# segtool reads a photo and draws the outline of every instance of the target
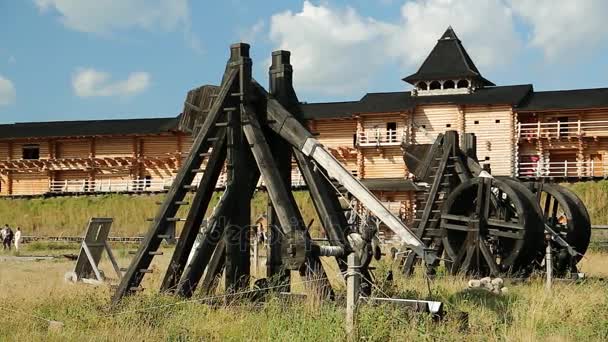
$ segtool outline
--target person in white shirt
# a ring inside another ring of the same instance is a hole
[[[15,233],[14,240],[15,249],[18,253],[19,249],[21,240],[21,238],[22,233],[20,227],[17,227],[17,229]]]
[[[6,242],[8,234],[8,225],[5,225],[0,232],[0,239],[2,243],[4,251],[5,250],[7,249]]]

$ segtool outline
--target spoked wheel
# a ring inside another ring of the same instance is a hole
[[[536,194],[543,216],[545,224],[560,235],[580,255],[571,256],[566,248],[562,247],[556,243],[552,244],[554,251],[554,270],[557,275],[563,275],[569,271],[576,272],[576,264],[581,260],[589,245],[591,236],[591,227],[589,215],[584,205],[578,196],[568,189],[556,184],[542,184],[538,182],[528,184],[529,188]]]
[[[451,273],[464,273],[480,275],[496,275],[506,273],[526,274],[530,272],[532,263],[542,248],[543,230],[542,220],[531,198],[503,181],[490,178],[475,178],[461,184],[450,195],[444,205],[441,216],[441,226],[445,231],[444,244],[448,260],[447,265]]]

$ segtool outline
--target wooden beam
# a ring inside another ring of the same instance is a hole
[[[268,193],[272,201],[280,223],[286,237],[286,241],[290,241],[297,248],[290,250],[289,260],[284,264],[291,269],[297,269],[304,263],[306,256],[306,250],[298,250],[299,247],[306,247],[310,242],[304,233],[305,227],[301,215],[296,206],[291,189],[288,189],[282,179],[263,132],[258,120],[256,116],[252,110],[241,104],[241,109],[247,119],[248,125],[243,126],[243,130],[251,147],[255,159],[265,181]]]

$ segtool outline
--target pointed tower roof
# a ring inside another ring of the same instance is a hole
[[[431,52],[416,73],[402,79],[409,83],[414,84],[419,81],[443,80],[448,79],[469,78],[476,79],[484,85],[494,86],[494,84],[482,76],[463,46],[451,26],[450,26],[441,37]]]

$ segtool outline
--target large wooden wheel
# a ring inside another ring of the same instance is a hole
[[[489,178],[475,178],[461,184],[450,195],[444,205],[441,216],[441,226],[445,231],[444,244],[448,260],[447,265],[451,273],[464,273],[480,275],[496,275],[506,273],[528,274],[532,269],[533,261],[542,250],[543,232],[543,224],[542,219],[532,199],[518,187],[514,187],[501,180]]]
[[[552,245],[554,250],[554,270],[558,275],[562,275],[569,271],[576,271],[576,264],[581,260],[589,245],[591,236],[591,227],[589,215],[586,208],[578,196],[570,190],[562,186],[555,184],[542,184],[538,182],[528,183],[528,187],[534,192],[539,203],[545,224],[560,235],[579,254],[575,256],[571,256],[566,249],[555,243]]]

